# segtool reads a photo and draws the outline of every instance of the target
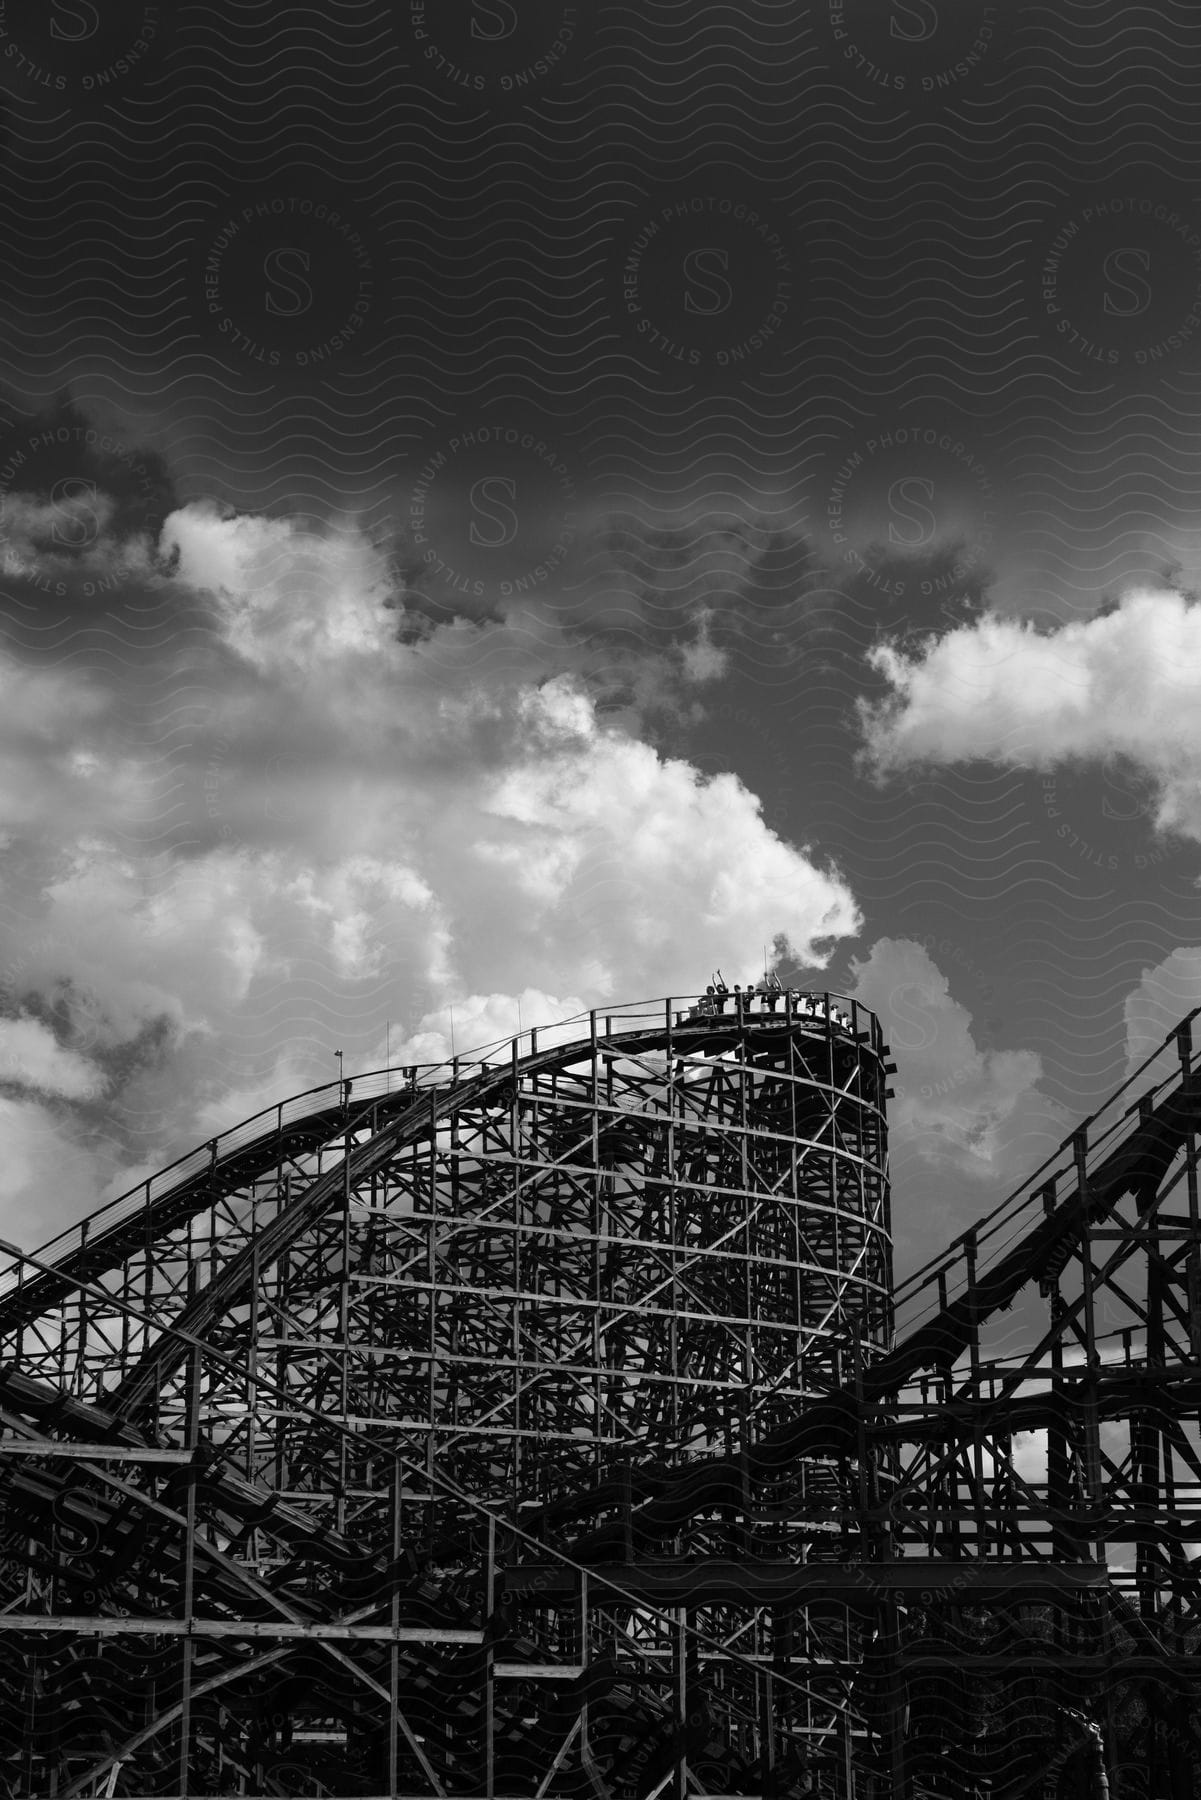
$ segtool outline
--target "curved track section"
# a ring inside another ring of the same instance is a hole
[[[1103,1757],[1113,1794],[1144,1800],[1198,1791],[1192,1729],[1198,1586],[1190,1555],[1201,1534],[1201,1274],[1195,1141],[1201,1102],[1186,1020],[1175,1073],[1089,1120],[1049,1168],[896,1295],[902,1327],[894,1348],[884,1110],[888,1054],[872,1016],[835,996],[655,1002],[476,1062],[355,1083],[282,1108],[89,1221],[0,1292],[2,1490],[0,1776],[10,1794],[590,1795],[608,1800],[702,1793],[840,1796],[1090,1793]]]

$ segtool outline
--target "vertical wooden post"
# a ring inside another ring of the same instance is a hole
[[[390,1645],[390,1706],[388,1726],[388,1789],[390,1800],[396,1800],[399,1786],[398,1767],[399,1659],[399,1644],[395,1637]],[[402,1526],[401,1467],[400,1457],[394,1453],[392,1479],[392,1553],[393,1569],[397,1569],[403,1546]],[[394,1633],[399,1629],[400,1617],[399,1582],[393,1588],[391,1607],[391,1622]]]
[[[195,1649],[192,1637],[186,1634],[181,1640],[181,1686],[179,1791],[182,1800],[190,1794],[191,1683]],[[187,1465],[185,1478],[187,1487],[185,1539],[183,1549],[183,1618],[190,1633],[194,1604],[197,1465],[194,1460]],[[185,1392],[185,1436],[187,1447],[195,1453],[199,1439],[199,1412],[201,1369],[199,1346],[194,1346],[188,1356]],[[193,1261],[188,1271],[188,1299],[194,1299],[198,1286],[198,1267]]]
[[[494,1742],[495,1710],[494,1645],[491,1626],[495,1605],[496,1561],[496,1520],[490,1514],[487,1529],[487,1554],[485,1587],[484,1656],[484,1678],[485,1792],[486,1800],[492,1800],[495,1793],[495,1746]]]
[[[675,1628],[673,1633],[675,1758],[673,1794],[675,1800],[687,1800],[687,1777],[686,1773],[688,1697],[687,1682],[686,1610],[680,1607],[675,1612]]]

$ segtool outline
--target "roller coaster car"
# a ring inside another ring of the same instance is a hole
[[[719,1016],[719,1010],[715,997],[705,996],[683,1016],[686,1023],[715,1021]]]
[[[808,1019],[816,1024],[824,1025],[828,1019],[838,1030],[850,1033],[853,1029],[851,1018],[841,1009],[832,1005],[826,1006],[819,997],[804,996],[794,1003],[794,1016],[803,1020]]]

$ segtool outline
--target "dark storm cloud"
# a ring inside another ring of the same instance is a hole
[[[37,538],[42,551],[69,559],[86,557],[101,539],[120,544],[139,536],[156,537],[164,518],[179,502],[164,456],[103,424],[64,392],[45,410],[27,413],[12,405],[0,407],[0,506],[7,512],[15,500],[42,502],[46,513]],[[90,523],[83,506],[98,496],[109,504],[101,510],[93,504]]]
[[[163,522],[177,503],[175,487],[163,456],[85,410],[64,393],[48,408],[37,413],[6,407],[0,426],[0,567],[5,589],[10,635],[32,650],[60,642],[63,628],[99,620],[147,623],[155,605],[146,591]]]

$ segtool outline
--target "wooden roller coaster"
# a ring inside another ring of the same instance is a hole
[[[617,1006],[443,1065],[380,1071],[282,1102],[166,1170],[0,1272],[0,1793],[15,1796],[479,1796],[483,1800],[803,1800],[1195,1800],[1201,1788],[1201,1266],[1196,1140],[1201,1107],[1190,1014],[1149,1062],[1004,1204],[894,1289],[887,1159],[888,1052],[875,1017],[851,999],[764,989]]]

